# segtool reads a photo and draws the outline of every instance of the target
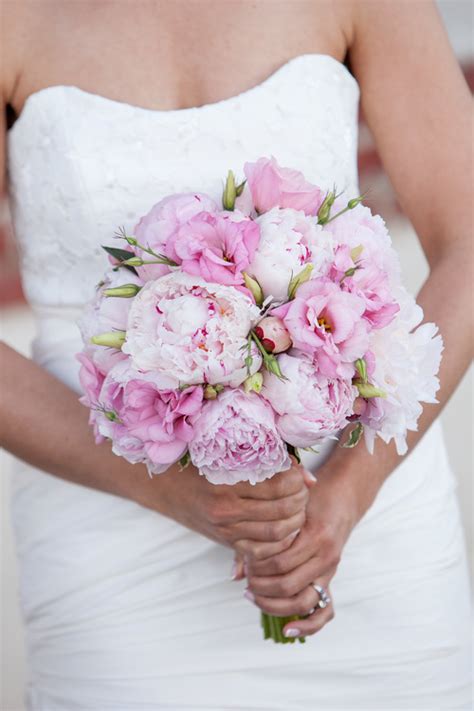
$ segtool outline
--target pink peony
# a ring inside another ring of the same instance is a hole
[[[286,448],[276,429],[274,415],[271,407],[265,400],[254,393],[245,394],[241,389],[225,389],[217,399],[206,402],[199,418],[195,424],[194,437],[189,446],[189,450],[193,463],[212,484],[234,484],[244,480],[255,484],[291,467],[291,462]]]
[[[268,211],[275,207],[286,208],[292,208],[303,211],[306,215],[316,215],[324,198],[324,194],[320,188],[307,182],[302,173],[296,170],[281,167],[273,157],[272,158],[259,158],[256,163],[246,163],[244,169],[255,208],[260,214]]]
[[[133,235],[141,245],[151,249],[158,254],[163,254],[173,261],[179,262],[177,255],[170,246],[173,237],[181,227],[198,214],[203,211],[210,213],[217,212],[218,208],[215,202],[205,194],[195,193],[183,193],[166,197],[158,203],[144,216],[140,220],[136,226]],[[151,264],[137,268],[140,274],[145,280],[156,278],[168,273],[171,269],[167,265]],[[154,258],[139,248],[133,247],[136,255],[146,260],[151,260]]]
[[[246,270],[254,254],[259,241],[259,226],[247,217],[237,221],[232,219],[226,214],[214,214],[202,212],[188,220],[168,242],[167,251],[175,254],[184,272],[203,278],[207,281],[227,285],[243,285],[242,272]]]
[[[272,311],[272,315],[282,318],[296,348],[311,355],[321,374],[330,377],[350,378],[354,371],[352,363],[365,354],[368,345],[369,326],[362,318],[365,308],[365,303],[361,298],[343,290],[340,285],[333,282],[325,277],[308,281],[300,286],[294,299]]]
[[[127,339],[121,350],[130,356],[134,367],[143,372],[152,372],[156,383],[161,389],[174,389],[183,384],[196,384],[201,383],[238,385],[244,381],[248,374],[245,363],[248,334],[258,320],[260,312],[249,296],[233,287],[217,284],[208,283],[199,278],[176,271],[155,281],[148,282],[133,300],[128,320]],[[260,367],[261,359],[253,349],[253,373]]]
[[[201,387],[190,387],[183,390],[158,390],[153,383],[141,379],[140,375],[132,370],[127,363],[119,363],[107,376],[102,387],[99,400],[100,404],[98,427],[100,434],[111,439],[114,453],[123,457],[132,463],[145,461],[151,473],[161,473],[183,456],[193,435],[193,424],[201,410],[203,399],[203,391]]]
[[[102,386],[105,379],[105,375],[95,364],[91,356],[89,347],[85,351],[75,355],[81,365],[79,371],[79,380],[84,394],[80,399],[81,403],[90,408],[89,417],[89,424],[93,426],[95,436],[95,440],[97,444],[104,440],[98,429],[97,420],[99,397]]]
[[[260,229],[260,240],[254,256],[248,269],[248,273],[259,282],[265,297],[271,296],[278,301],[287,301],[290,281],[310,263],[314,268],[313,275],[325,274],[333,257],[333,247],[331,238],[316,221],[307,217],[304,212],[288,208],[284,209],[275,208],[256,219]]]
[[[288,443],[296,447],[312,447],[330,437],[334,437],[348,422],[348,418],[352,413],[353,403],[357,393],[350,380],[329,379],[316,372],[311,357],[301,354],[297,357],[283,353],[277,359],[285,380],[265,371],[263,388],[261,393],[270,403],[277,414],[276,421],[277,428],[282,438]]]

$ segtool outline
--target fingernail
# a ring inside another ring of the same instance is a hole
[[[247,588],[244,592],[244,597],[251,601],[251,602],[255,602],[255,597],[251,591]]]
[[[237,569],[237,564],[235,560],[233,561],[231,572],[231,580],[235,580],[236,579]]]
[[[296,637],[301,636],[301,633],[299,629],[295,628],[289,628],[284,630],[284,636],[287,637]]]
[[[301,529],[299,528],[291,534],[290,533],[290,538],[293,540],[299,533]]]

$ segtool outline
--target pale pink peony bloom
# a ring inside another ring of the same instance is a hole
[[[213,213],[218,211],[217,205],[209,196],[199,193],[182,193],[166,197],[158,203],[144,216],[140,220],[134,230],[133,235],[141,245],[151,249],[158,254],[162,254],[175,262],[179,262],[178,257],[171,246],[172,238],[181,227],[202,211]],[[167,265],[153,264],[138,267],[139,274],[146,280],[154,279],[169,273],[170,269]],[[151,260],[154,258],[139,248],[133,247],[135,254],[145,260]]]
[[[173,389],[185,384],[196,384],[201,383],[238,385],[244,381],[248,374],[245,364],[247,337],[259,317],[260,311],[248,295],[233,287],[205,282],[200,278],[179,272],[175,272],[155,281],[148,282],[133,300],[128,320],[127,339],[121,350],[130,356],[134,367],[143,372],[151,372],[158,387],[162,389]],[[259,369],[262,360],[253,348],[254,361],[252,373]]]
[[[116,271],[111,270],[105,275],[102,286],[97,287],[96,294],[92,301],[87,304],[80,317],[78,324],[83,340],[87,347],[88,354],[95,364],[103,373],[107,373],[116,363],[126,358],[120,350],[108,347],[94,345],[90,343],[92,337],[105,333],[126,330],[129,311],[134,299],[104,296],[104,289],[119,287],[129,283],[141,286],[144,282],[129,270],[121,267]]]
[[[190,387],[183,390],[158,390],[152,382],[143,379],[142,375],[132,370],[128,363],[119,363],[107,376],[103,384],[99,399],[101,411],[98,412],[98,427],[100,434],[111,439],[113,452],[133,463],[144,462],[151,473],[161,473],[183,456],[193,435],[193,425],[201,410],[203,399],[203,387]]]
[[[167,247],[168,252],[174,253],[183,271],[211,282],[227,285],[241,285],[244,281],[242,274],[247,268],[254,255],[259,239],[259,227],[254,221],[244,217],[240,220],[232,219],[227,213],[215,214],[201,212],[183,225],[169,241]]]
[[[301,285],[296,294],[295,299],[273,310],[272,314],[282,319],[291,336],[294,347],[312,356],[320,373],[329,377],[350,378],[354,371],[353,362],[363,356],[368,347],[369,325],[362,317],[365,310],[365,303],[361,298],[343,290],[339,285],[325,278],[311,280]]]
[[[254,393],[245,394],[242,389],[225,389],[216,400],[207,401],[198,420],[195,424],[194,437],[189,446],[189,450],[193,463],[212,484],[235,484],[241,481],[246,481],[255,484],[291,467],[291,462],[285,445],[278,433],[275,426],[274,414],[269,404],[262,398]]]
[[[296,447],[312,447],[331,437],[335,437],[348,422],[348,418],[352,413],[353,404],[358,392],[349,380],[326,378],[316,371],[310,357],[304,354],[294,355],[283,354],[278,357],[278,362],[285,381],[266,371],[264,375],[264,385],[261,393],[270,403],[277,414],[276,421],[277,428],[284,441]]]
[[[254,329],[255,333],[261,342],[266,351],[270,353],[281,353],[289,349],[292,344],[291,338],[282,320],[275,316],[267,316],[260,321]]]
[[[387,275],[390,288],[400,282],[401,275],[398,256],[392,245],[391,239],[383,219],[378,215],[373,215],[367,206],[360,204],[323,226],[324,231],[331,235],[336,245],[346,245],[351,249],[361,246],[363,247],[360,257],[369,261]],[[338,197],[331,210],[332,216],[347,206],[347,197]]]
[[[80,362],[79,379],[84,394],[80,399],[81,403],[90,408],[89,417],[89,423],[93,428],[96,443],[98,444],[104,440],[98,429],[97,420],[99,397],[102,386],[105,379],[105,375],[95,364],[92,358],[91,349],[87,348],[82,352],[77,354],[75,358]]]
[[[259,158],[256,163],[245,163],[244,170],[252,197],[255,209],[261,214],[270,210],[275,207],[286,208],[292,208],[296,210],[301,210],[307,215],[316,215],[324,198],[324,193],[320,188],[308,182],[300,171],[288,168],[281,167],[273,156],[272,158]]]
[[[324,232],[321,226],[314,220],[306,216],[304,212],[288,208],[284,209],[275,208],[256,219],[260,229],[260,241],[254,256],[248,269],[248,273],[257,280],[263,291],[265,297],[271,296],[277,301],[286,301],[288,297],[288,290],[291,280],[303,270],[308,263],[314,266],[313,276],[325,274],[333,258],[333,246],[330,234]]]
[[[443,347],[443,342],[434,323],[422,323],[423,311],[404,287],[400,286],[394,290],[394,296],[400,306],[400,311],[392,322],[385,328],[372,331],[370,339],[370,351],[373,357],[373,371],[370,375],[370,380],[375,386],[384,390],[388,394],[386,398],[370,398],[360,418],[365,427],[365,436],[368,450],[373,452],[374,440],[377,435],[386,443],[394,440],[399,454],[404,455],[407,450],[406,438],[407,430],[417,431],[417,420],[422,412],[422,402],[436,403],[436,394],[439,387],[438,373]]]

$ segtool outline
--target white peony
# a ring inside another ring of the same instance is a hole
[[[174,272],[146,284],[133,301],[128,320],[126,341],[122,348],[123,352],[129,354],[136,369],[143,372],[153,371],[153,379],[160,388],[176,388],[183,384],[196,384],[200,383],[225,384],[235,387],[244,381],[248,374],[245,364],[247,337],[260,315],[260,310],[245,293],[233,287],[210,283],[196,277],[179,272]],[[252,372],[257,371],[262,362],[257,352],[252,350],[253,359]]]
[[[423,318],[423,311],[404,287],[400,286],[393,293],[400,306],[400,311],[392,322],[386,327],[372,332],[369,349],[375,355],[375,371],[369,380],[388,394],[386,399],[377,398],[369,401],[368,406],[362,417],[364,425],[367,447],[372,453],[376,434],[387,444],[394,438],[398,454],[403,455],[407,452],[406,435],[408,430],[416,431],[418,419],[423,409],[421,403],[436,403],[436,394],[439,387],[438,373],[443,349],[442,339],[435,324],[431,323],[420,324]]]
[[[313,276],[325,274],[333,256],[333,246],[330,233],[324,231],[315,218],[306,216],[304,212],[289,208],[274,208],[256,219],[261,231],[260,241],[253,259],[247,272],[259,282],[265,297],[273,296],[276,301],[286,301],[288,297],[288,289],[291,279],[302,271],[307,264],[311,263],[314,267]]]

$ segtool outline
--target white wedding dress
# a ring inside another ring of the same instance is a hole
[[[446,455],[440,425],[436,422],[420,444],[390,476],[374,504],[351,535],[332,586],[336,618],[304,645],[276,645],[262,639],[258,609],[243,597],[244,582],[231,582],[232,551],[128,500],[78,486],[19,463],[14,479],[12,511],[21,576],[20,588],[30,666],[26,705],[33,711],[118,711],[307,710],[466,709],[470,707],[469,592],[464,545],[453,476]],[[33,347],[34,360],[78,391],[76,353],[82,348],[76,320],[108,263],[100,245],[110,243],[115,229],[123,224],[129,231],[150,206],[169,193],[199,190],[219,199],[228,168],[240,172],[245,161],[273,154],[281,164],[301,169],[311,181],[357,194],[357,141],[358,85],[344,65],[325,55],[313,54],[294,58],[257,87],[220,102],[183,110],[153,111],[108,99],[68,86],[54,86],[32,94],[8,136],[8,163],[15,233],[19,241],[24,290],[37,317],[38,331]]]

